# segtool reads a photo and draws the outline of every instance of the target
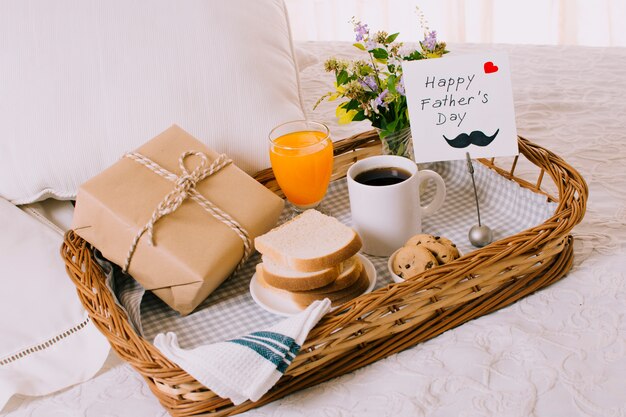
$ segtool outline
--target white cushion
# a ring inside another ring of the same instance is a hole
[[[43,395],[89,379],[100,369],[109,351],[109,344],[90,321],[76,294],[76,289],[65,272],[64,264],[59,254],[62,235],[0,197],[0,312],[0,410],[13,394]]]
[[[252,173],[269,166],[267,135],[273,126],[286,121],[304,118],[299,95],[299,83],[285,7],[281,0],[178,1],[174,0],[3,0],[0,5],[0,196],[18,205],[48,198],[73,199],[79,185],[111,164],[127,151],[132,150],[173,124],[179,125],[217,151],[226,153],[245,171]]]
[[[71,228],[72,221],[73,217],[74,207],[71,201],[63,201],[52,199],[46,199],[46,200],[25,205],[20,206],[21,209],[30,215],[36,218],[46,225],[62,234]]]

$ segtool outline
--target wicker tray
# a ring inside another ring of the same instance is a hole
[[[235,406],[228,400],[219,397],[162,355],[151,343],[136,334],[104,283],[104,274],[92,257],[92,247],[71,230],[65,236],[62,252],[68,274],[76,285],[79,296],[93,322],[108,339],[115,351],[142,375],[163,406],[174,416],[186,416],[208,413],[218,416],[236,414],[351,371],[438,335],[469,320],[499,309],[563,277],[571,267],[573,254],[571,230],[584,216],[588,190],[583,178],[570,166],[555,154],[520,137],[519,144],[521,155],[540,170],[535,184],[514,175],[519,158],[514,159],[509,170],[498,167],[493,159],[479,161],[499,174],[559,204],[554,215],[544,223],[470,253],[449,264],[425,272],[402,283],[390,285],[353,300],[341,309],[326,315],[310,333],[300,352],[277,385],[260,400]],[[380,153],[380,143],[374,132],[367,132],[335,143],[335,179],[344,177],[350,165],[360,159]],[[270,169],[258,173],[256,179],[279,194],[281,194]],[[549,195],[542,186],[547,173],[559,195]]]

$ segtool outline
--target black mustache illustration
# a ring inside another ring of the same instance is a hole
[[[469,135],[465,133],[460,133],[457,137],[453,139],[449,139],[443,135],[444,139],[446,140],[449,145],[455,148],[464,148],[472,144],[482,147],[489,145],[496,137],[499,132],[499,128],[492,136],[488,136],[481,131],[472,131]]]

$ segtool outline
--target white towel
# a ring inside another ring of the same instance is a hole
[[[279,323],[266,330],[254,332],[245,336],[223,342],[200,346],[189,350],[180,348],[175,333],[159,334],[154,338],[154,345],[168,358],[204,385],[223,398],[229,398],[236,406],[247,400],[257,401],[278,381],[300,349],[309,332],[319,320],[330,309],[331,301],[326,299],[311,304],[306,310]]]

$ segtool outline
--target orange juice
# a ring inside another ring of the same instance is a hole
[[[299,207],[303,208],[314,207],[323,199],[327,189],[332,171],[333,157],[332,143],[327,133],[318,131],[297,131],[280,136],[273,140],[270,147],[270,158],[274,174],[281,188],[290,202]]]

